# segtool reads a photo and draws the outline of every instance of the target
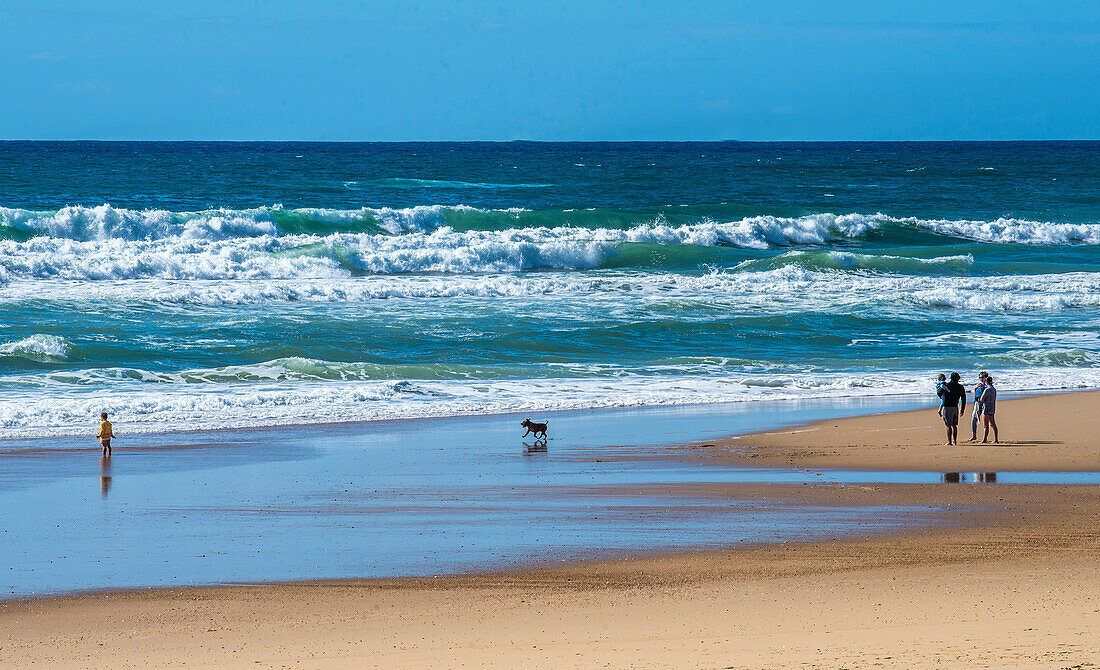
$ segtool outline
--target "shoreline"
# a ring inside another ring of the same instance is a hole
[[[235,427],[204,428],[123,434],[116,439],[145,439],[150,442],[174,445],[176,435],[205,438],[230,437],[232,443],[243,443],[290,431],[321,430],[326,436],[362,433],[374,428],[414,426],[434,422],[456,422],[533,417],[555,419],[593,416],[601,414],[634,414],[692,412],[723,409],[743,410],[764,404],[769,410],[793,410],[826,412],[831,408],[842,410],[861,409],[866,405],[878,405],[867,416],[898,411],[890,405],[901,404],[913,406],[924,404],[924,395],[901,393],[887,396],[820,397],[764,399],[724,402],[682,403],[662,405],[631,405],[549,410],[541,413],[515,411],[503,412],[483,412],[423,417],[398,417],[363,420],[352,420],[312,424],[301,423]],[[41,443],[84,444],[97,441],[91,436],[98,422],[83,435],[68,434],[40,436],[11,436],[0,439],[15,444],[16,448],[0,448],[0,453],[27,453],[33,450],[20,446]],[[85,451],[91,447],[72,446],[39,450],[44,452]],[[1059,389],[1050,391],[1034,391],[1038,395],[1079,392]],[[780,427],[801,425],[800,419],[785,420]],[[748,434],[751,429],[733,431],[730,435]],[[126,450],[126,446],[116,445],[116,450]],[[560,437],[551,433],[551,440]]]
[[[918,402],[926,396],[922,394],[898,393],[891,394],[844,397],[838,396],[816,396],[781,398],[747,398],[743,400],[709,401],[693,403],[643,404],[612,405],[578,408],[563,408],[544,410],[511,410],[495,412],[472,412],[433,415],[342,420],[311,423],[302,422],[186,429],[171,428],[160,430],[136,432],[128,435],[156,439],[176,435],[246,435],[290,430],[315,429],[350,431],[377,426],[411,424],[442,420],[519,417],[566,416],[587,413],[630,411],[657,411],[732,406],[744,406],[750,403],[778,404],[874,401],[884,398],[889,401]],[[0,436],[0,439],[18,442],[29,442],[45,440],[87,440],[87,434],[59,433],[35,437],[20,435]],[[1038,389],[1020,392],[1039,395],[1081,392],[1076,389]],[[124,422],[117,425],[126,426]]]
[[[867,504],[944,508],[944,525],[820,541],[759,543],[751,546],[654,552],[613,560],[594,560],[484,573],[429,577],[321,580],[113,590],[0,601],[0,658],[47,667],[116,667],[125,663],[190,667],[421,667],[432,664],[585,668],[597,664],[675,667],[788,665],[918,667],[967,667],[992,658],[1001,667],[1070,667],[1100,656],[1094,631],[1100,628],[1100,533],[1092,521],[1100,515],[1095,485],[957,484],[753,484],[713,482],[662,486],[667,495],[707,496],[747,505],[763,500],[857,508]],[[864,459],[861,470],[923,458],[936,464],[982,464],[966,470],[1009,470],[1035,459],[1008,456],[1025,448],[1022,444],[974,449],[958,458],[923,437],[938,430],[931,409],[826,420],[791,430],[781,429],[674,448],[678,457],[717,463],[812,469]],[[1099,463],[1100,391],[1053,396],[1049,394],[1001,401],[1000,416],[1030,416],[1028,449],[1067,451],[1060,463]],[[834,428],[853,430],[872,426],[880,433],[901,426],[913,431],[884,445],[869,439],[828,442]],[[1062,430],[1060,444],[1041,444],[1037,432]]]
[[[156,439],[176,435],[214,435],[235,434],[245,435],[286,430],[321,429],[347,431],[373,426],[448,420],[474,419],[488,417],[521,417],[567,415],[594,412],[665,410],[748,405],[755,403],[773,405],[787,403],[815,403],[846,402],[856,403],[880,400],[920,403],[926,401],[931,407],[935,401],[930,394],[900,392],[892,393],[845,396],[828,395],[782,398],[752,397],[719,401],[679,402],[664,404],[633,404],[539,410],[510,410],[483,412],[473,411],[447,414],[325,421],[318,423],[298,422],[188,429],[170,428],[135,432],[128,435]],[[1063,388],[1041,388],[1006,391],[1015,399],[1053,395],[1086,393],[1100,390],[1095,387],[1067,387]],[[34,436],[20,435],[0,436],[1,439],[17,442],[30,442],[42,440],[85,440],[88,435],[67,432]],[[50,427],[39,427],[38,430],[50,431]],[[886,410],[872,414],[892,412]],[[125,428],[126,423],[117,424]]]

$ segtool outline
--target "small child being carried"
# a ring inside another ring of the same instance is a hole
[[[937,376],[936,391],[937,395],[940,399],[940,404],[938,408],[938,414],[942,417],[944,406],[944,396],[947,384],[947,378],[945,374],[942,373]]]

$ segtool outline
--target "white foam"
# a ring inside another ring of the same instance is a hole
[[[444,225],[446,212],[470,212],[485,211],[462,205],[454,206],[429,205],[404,208],[361,208],[357,209],[307,208],[288,210],[279,205],[238,210],[228,209],[176,212],[157,209],[135,210],[104,204],[97,206],[72,206],[53,211],[40,211],[0,207],[0,224],[34,235],[82,241],[117,239],[149,241],[176,237],[217,240],[228,238],[278,234],[273,215],[283,212],[304,216],[316,222],[333,224],[376,223],[394,234],[410,232],[429,232]],[[495,211],[516,213],[527,210],[508,209]]]
[[[390,231],[385,233],[284,234],[271,219],[276,208],[177,213],[160,210],[124,210],[105,205],[94,207],[69,207],[53,213],[0,208],[2,223],[39,235],[25,242],[0,241],[0,282],[15,278],[106,279],[250,279],[340,277],[358,273],[472,273],[513,272],[537,268],[590,269],[603,265],[625,242],[704,247],[725,246],[753,249],[795,245],[819,245],[860,236],[887,223],[911,225],[943,234],[985,241],[1027,244],[1100,244],[1100,225],[1055,223],[1000,219],[991,222],[903,219],[857,214],[818,214],[795,218],[767,216],[748,217],[734,222],[705,221],[675,226],[659,219],[627,228],[520,227],[497,230],[455,230],[445,225],[446,212],[478,212],[472,208],[429,206],[400,209],[294,210],[297,214],[322,223],[370,220]],[[960,266],[973,262],[966,256],[914,259],[833,251],[830,256],[836,267],[866,267],[888,271],[899,264],[950,264]]]
[[[1100,223],[1080,223],[1046,222],[1009,218],[1000,218],[993,221],[965,220],[926,220],[915,218],[886,218],[887,221],[908,224],[944,235],[989,243],[1035,245],[1063,245],[1080,244],[1093,245],[1100,244]]]
[[[395,236],[344,233],[320,237],[311,235],[246,237],[215,240],[182,238],[148,241],[103,240],[85,241],[41,237],[22,242],[0,241],[0,274],[8,281],[18,278],[110,280],[135,279],[296,279],[349,277],[356,272],[379,274],[427,273],[460,274],[514,272],[531,269],[590,269],[602,266],[622,242],[664,242],[679,239],[688,244],[714,242],[715,229],[693,226],[668,229],[659,226],[621,231],[602,229],[523,229],[457,232],[444,227],[431,233]],[[858,259],[837,251],[836,264],[850,262],[888,270],[897,260]],[[944,257],[937,259],[911,259],[912,263],[968,264],[966,257]]]
[[[307,244],[318,240],[312,237],[277,238],[265,236],[206,241],[182,237],[159,240],[129,241],[115,238],[98,241],[77,241],[61,238],[37,237],[25,242],[0,241],[0,266],[14,278],[113,280],[152,278],[175,279],[223,279],[338,277],[350,275],[334,258],[311,256],[284,258],[273,254],[297,243]]]
[[[376,223],[393,234],[426,233],[447,226],[447,213],[486,214],[495,222],[499,213],[518,215],[531,211],[520,208],[483,210],[467,206],[422,205],[404,208],[364,208],[354,209],[309,208],[285,210],[279,205],[240,210],[222,209],[188,212],[174,212],[156,209],[134,210],[103,204],[95,207],[73,206],[50,212],[0,207],[0,224],[33,234],[81,241],[114,239],[151,240],[179,237],[216,240],[237,237],[279,234],[272,218],[280,212],[303,216],[320,223]],[[757,216],[726,222],[707,221],[670,227],[661,218],[626,229],[595,229],[594,239],[606,241],[640,241],[711,246],[718,243],[747,248],[802,244],[821,245],[833,240],[859,237],[888,223],[912,226],[945,235],[986,242],[1021,244],[1100,244],[1100,223],[1052,222],[1000,217],[994,221],[934,219],[854,213],[845,214],[821,213],[799,217]]]
[[[563,298],[579,298],[602,309],[614,309],[617,305],[655,303],[674,299],[772,313],[812,310],[844,310],[855,306],[988,312],[1028,312],[1100,307],[1100,273],[1077,273],[944,278],[815,270],[790,265],[766,271],[717,271],[701,275],[607,271],[583,273],[557,272],[474,275],[381,275],[354,278],[338,267],[317,259],[314,278],[264,278],[272,266],[262,266],[258,276],[224,279],[145,279],[118,281],[60,280],[16,280],[0,287],[0,304],[49,299],[67,304],[107,301],[122,304],[225,305],[294,302],[360,303],[395,298],[515,298],[558,305]]]
[[[839,237],[858,237],[877,225],[876,218],[857,214],[842,215],[817,214],[796,218],[765,216],[748,217],[737,221],[723,223],[708,221],[671,227],[660,220],[623,230],[598,228],[596,238],[602,241],[618,241],[705,246],[725,245],[743,248],[764,249],[774,246],[805,245],[821,245]]]
[[[167,431],[370,420],[617,407],[922,393],[931,397],[931,372],[899,372],[886,374],[778,373],[774,375],[715,374],[684,376],[625,375],[578,378],[460,381],[301,382],[290,387],[264,383],[224,384],[162,383],[152,385],[135,380],[114,380],[109,386],[80,384],[69,388],[51,387],[48,398],[35,390],[7,392],[0,400],[0,428],[6,436],[91,435],[99,411],[111,412],[122,445],[135,434]],[[1100,385],[1100,369],[1026,368],[1007,372],[993,371],[1003,394],[1021,390],[1082,388]]]
[[[65,360],[68,356],[70,349],[70,344],[63,338],[58,336],[45,334],[35,334],[17,341],[0,344],[0,358],[7,357],[21,358],[40,361],[57,360]]]
[[[137,210],[117,208],[105,204],[94,207],[72,206],[54,212],[25,210],[0,207],[0,223],[36,235],[75,240],[152,240],[173,237],[211,239],[268,234],[274,234],[275,230],[267,209],[235,210],[223,209],[200,212],[175,213],[156,209]]]

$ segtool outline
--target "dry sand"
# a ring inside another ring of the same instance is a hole
[[[701,455],[749,465],[785,467],[953,471],[1100,471],[1100,391],[1033,396],[1014,400],[998,400],[997,420],[1002,444],[969,443],[971,406],[959,426],[959,446],[945,446],[947,432],[935,409],[929,409],[819,422],[789,429],[736,437],[692,447]],[[978,440],[984,436],[979,427]]]
[[[16,601],[0,605],[0,667],[122,668],[127,667],[251,668],[600,667],[766,668],[779,667],[961,667],[1100,668],[1100,487],[975,485],[787,486],[709,484],[672,490],[740,498],[761,496],[824,504],[947,505],[948,526],[932,530],[825,543],[797,543],[555,567],[513,573],[432,579],[383,580],[138,591]],[[750,437],[696,449],[707,456],[810,467],[824,466],[979,470],[1100,468],[1100,394],[1043,396],[1001,404],[1005,437],[1018,443],[999,448],[940,448],[932,411],[827,422],[811,430]]]

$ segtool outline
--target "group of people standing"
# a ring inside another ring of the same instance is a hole
[[[936,386],[937,395],[940,399],[939,413],[947,427],[947,446],[957,445],[959,420],[965,411],[967,394],[966,388],[961,384],[959,372],[951,372],[950,382],[945,374],[939,374]],[[993,382],[993,377],[983,370],[979,375],[979,381],[973,390],[973,398],[972,433],[971,442],[977,441],[977,432],[979,423],[984,424],[984,435],[981,443],[988,443],[989,433],[992,427],[995,443],[999,442],[999,433],[995,418],[997,391]]]

